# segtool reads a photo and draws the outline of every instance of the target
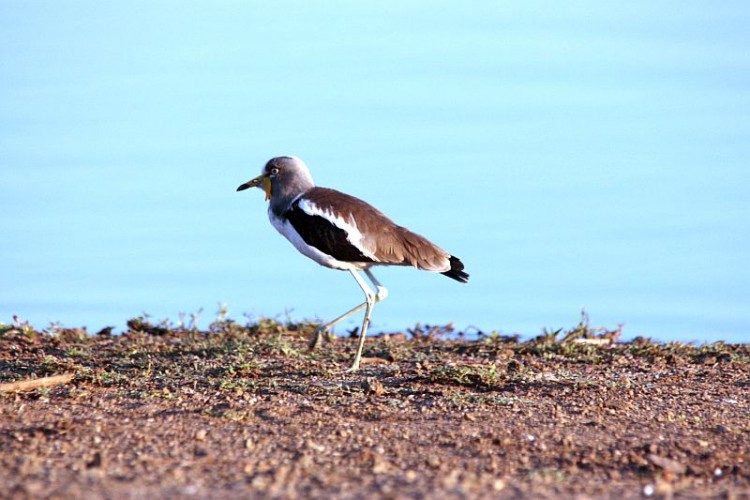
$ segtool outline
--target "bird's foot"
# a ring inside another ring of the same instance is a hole
[[[311,337],[309,343],[309,350],[313,351],[321,345],[322,341],[332,341],[332,334],[326,327],[322,326],[317,328],[316,328]]]
[[[349,374],[358,372],[360,368],[361,359],[362,359],[361,355],[357,354],[354,359],[351,366],[343,373],[349,373]]]
[[[349,368],[343,371],[345,372],[342,373],[349,374],[350,374],[358,372],[360,367],[359,364],[360,363],[355,363]]]

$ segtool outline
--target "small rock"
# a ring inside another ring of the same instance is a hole
[[[460,476],[460,471],[456,469],[453,469],[446,475],[442,478],[442,486],[447,489],[451,489],[455,488],[458,484]]]
[[[506,482],[502,479],[497,479],[492,483],[493,490],[498,492],[504,490],[506,487]]]
[[[380,457],[376,456],[373,463],[372,472],[375,474],[384,474],[388,473],[391,469],[390,463],[386,460]]]
[[[262,491],[268,489],[270,481],[268,476],[264,475],[256,475],[251,482],[252,487]]]
[[[687,469],[685,465],[675,460],[665,457],[660,456],[653,454],[647,455],[647,459],[653,464],[668,472],[678,475],[684,474]]]
[[[102,463],[102,457],[101,453],[99,451],[95,452],[93,456],[86,464],[86,468],[88,469],[101,467]]]
[[[298,458],[297,463],[298,467],[303,470],[312,468],[314,465],[314,461],[311,455],[307,454],[304,454]]]
[[[674,490],[673,486],[668,481],[658,480],[655,486],[655,493],[658,497],[663,498],[671,498],[673,494]]]
[[[199,429],[195,434],[194,438],[198,441],[203,441],[206,439],[208,432],[204,429]]]
[[[183,493],[187,496],[192,496],[196,495],[199,491],[198,487],[194,485],[188,485],[183,489]]]
[[[366,392],[379,396],[386,392],[385,388],[380,380],[374,377],[368,377],[363,383],[364,388]]]
[[[305,447],[308,449],[318,453],[321,453],[325,452],[326,448],[324,445],[320,445],[309,439],[305,441]]]

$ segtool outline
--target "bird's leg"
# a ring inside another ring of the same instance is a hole
[[[358,371],[360,364],[364,345],[367,331],[370,321],[372,309],[374,305],[387,297],[388,293],[387,289],[380,284],[369,269],[364,269],[365,273],[378,290],[375,295],[365,281],[353,269],[351,272],[355,279],[362,289],[365,294],[366,300],[365,304],[366,310],[359,338],[358,348],[351,367],[346,371],[353,372]]]
[[[364,271],[370,280],[375,286],[377,290],[377,293],[375,297],[375,304],[385,299],[388,295],[388,290],[377,280],[369,269],[364,269]]]
[[[367,307],[367,301],[366,301],[341,315],[335,319],[315,329],[309,343],[309,349],[314,350],[319,346],[321,341],[326,334],[330,335],[330,330],[335,324]],[[376,286],[377,292],[373,298],[373,304],[379,302],[388,296],[388,290],[380,284],[369,269],[365,269],[364,271],[370,280]],[[372,296],[372,291],[362,279],[359,275],[352,272],[360,287],[365,291],[366,297]]]
[[[355,270],[349,270],[361,288],[365,295],[365,303],[361,304],[365,307],[365,314],[362,326],[360,330],[358,346],[352,365],[346,372],[356,372],[359,368],[367,330],[373,305],[374,305],[376,296],[367,284]],[[366,270],[366,273],[370,276],[372,275]]]
[[[367,303],[365,302],[353,308],[332,321],[315,329],[309,344],[310,350],[313,350],[319,346],[321,340],[326,332],[328,332],[331,327],[349,316],[358,312],[366,307]]]

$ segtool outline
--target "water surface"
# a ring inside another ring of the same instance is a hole
[[[14,313],[38,326],[54,321],[95,330],[147,311],[159,320],[202,310],[205,324],[222,302],[237,321],[248,315],[329,319],[362,299],[350,275],[321,268],[301,256],[269,226],[261,192],[234,193],[235,186],[256,175],[269,156],[294,153],[308,162],[318,183],[358,195],[463,259],[472,278],[468,285],[408,269],[375,270],[392,295],[374,311],[374,330],[399,330],[423,321],[535,336],[542,329],[574,325],[585,306],[594,324],[612,327],[624,322],[626,336],[645,335],[663,340],[746,341],[750,330],[750,205],[748,201],[750,142],[750,10],[745,2],[631,2],[620,7],[593,2],[454,3],[426,2],[364,4],[283,2],[178,2],[112,4],[46,1],[0,5],[1,70],[0,75],[0,225],[3,284],[0,288],[0,321],[9,322]]]

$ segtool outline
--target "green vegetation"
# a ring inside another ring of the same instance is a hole
[[[308,376],[329,377],[338,373],[341,364],[349,359],[355,343],[345,338],[335,338],[316,351],[307,349],[307,340],[319,324],[259,318],[242,325],[228,318],[228,311],[221,305],[215,319],[204,332],[195,327],[200,313],[192,314],[187,322],[183,314],[175,325],[167,320],[155,322],[146,314],[127,320],[128,330],[120,335],[111,335],[111,328],[92,335],[80,328],[64,328],[56,323],[41,331],[15,318],[12,325],[0,324],[0,339],[8,342],[22,338],[39,344],[39,355],[32,359],[11,359],[2,375],[3,382],[62,373],[75,373],[76,379],[104,387],[122,387],[131,391],[140,385],[158,389],[158,397],[163,397],[185,385],[222,391],[272,391],[280,387],[295,392],[310,391],[304,381],[276,377],[275,360],[296,360],[301,362],[300,373]],[[481,391],[490,391],[520,383],[533,383],[541,378],[579,385],[588,383],[585,377],[574,376],[564,367],[574,364],[596,365],[620,362],[625,358],[644,358],[653,363],[684,363],[709,364],[738,362],[747,363],[750,358],[750,347],[720,342],[701,346],[673,342],[665,344],[641,338],[626,342],[619,342],[621,330],[590,326],[588,316],[584,311],[578,324],[569,329],[544,330],[538,337],[525,341],[495,332],[456,332],[453,325],[435,326],[418,324],[404,332],[379,336],[368,341],[365,352],[368,361],[385,371],[390,363],[409,363],[424,380],[434,384],[462,386]],[[540,370],[540,365],[555,360],[557,368],[553,374]],[[460,355],[460,363],[445,363],[444,358]],[[347,386],[347,390],[360,390],[360,386]],[[392,365],[397,374],[399,365]]]

